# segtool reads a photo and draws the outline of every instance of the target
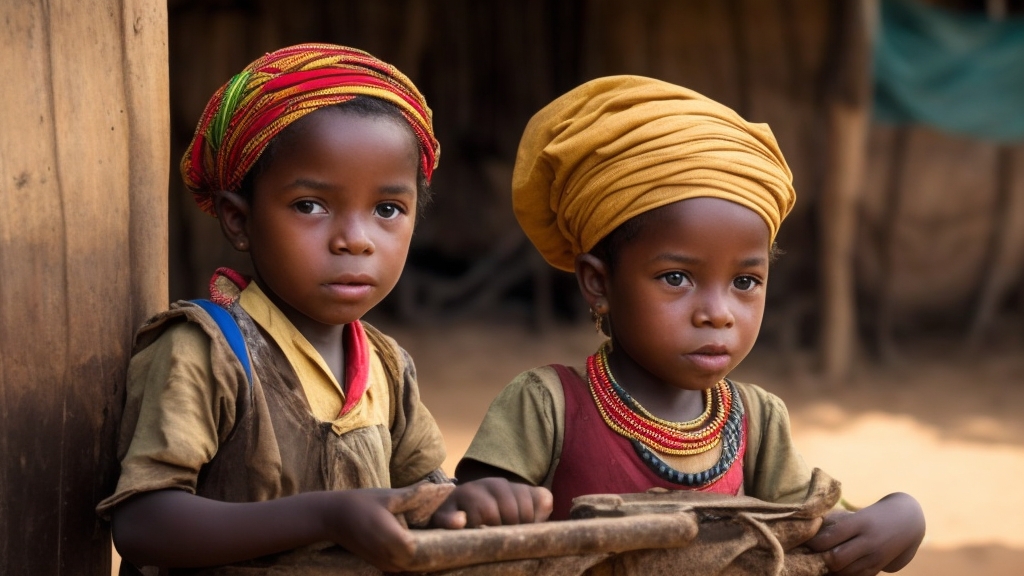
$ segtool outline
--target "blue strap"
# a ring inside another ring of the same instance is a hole
[[[251,389],[252,380],[250,360],[243,335],[235,319],[221,306],[209,300],[203,299],[198,299],[189,301],[204,309],[216,323],[225,337],[230,347],[242,365]]]

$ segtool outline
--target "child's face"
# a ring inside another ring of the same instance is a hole
[[[682,389],[696,390],[709,388],[726,376],[750,351],[758,334],[764,308],[769,259],[769,228],[755,212],[732,202],[711,198],[697,198],[677,202],[651,212],[637,235],[619,249],[613,269],[606,278],[607,300],[613,338],[613,368],[619,368],[623,377],[646,378]]]
[[[256,178],[247,229],[249,249],[259,282],[300,331],[311,325],[338,325],[355,321],[382,300],[397,283],[408,253],[416,213],[418,150],[410,130],[393,119],[323,109],[304,117],[285,147],[280,145],[268,167]]]

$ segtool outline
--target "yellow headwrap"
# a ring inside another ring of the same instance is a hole
[[[572,272],[576,255],[590,251],[604,237],[631,218],[661,206],[693,197],[715,197],[738,203],[756,212],[768,225],[772,241],[795,201],[792,174],[769,127],[746,122],[734,111],[691,90],[654,79],[635,76],[611,76],[587,82],[550,103],[530,120],[520,142],[513,177],[513,207],[520,226],[548,262],[556,268]]]

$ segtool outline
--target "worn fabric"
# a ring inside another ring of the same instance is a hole
[[[635,216],[668,204],[694,197],[715,197],[735,202],[754,211],[766,222],[772,239],[796,200],[791,172],[768,125],[747,122],[731,109],[691,90],[654,79],[636,76],[612,76],[589,81],[546,105],[529,122],[520,141],[513,177],[513,208],[521,227],[547,261],[556,268],[572,272],[576,255],[587,252],[613,230]]]
[[[640,493],[656,487],[671,490],[693,490],[732,495],[742,494],[743,480],[742,458],[746,444],[742,438],[736,459],[722,476],[707,486],[692,488],[662,478],[640,460],[632,443],[607,425],[597,407],[585,378],[566,366],[554,365],[562,386],[565,410],[562,450],[552,478],[551,486],[554,502],[551,520],[569,519],[574,497],[592,494],[613,494]],[[718,458],[708,463],[707,455],[721,456],[722,442],[716,448],[699,455],[670,458],[665,454],[659,454],[670,466],[673,460],[701,460],[704,465],[698,472],[713,467]]]
[[[121,472],[115,493],[98,504],[97,511],[106,517],[112,508],[138,493],[172,488],[224,501],[244,502],[268,500],[306,491],[408,486],[437,471],[445,457],[443,440],[435,421],[420,400],[412,360],[392,339],[364,324],[370,354],[369,387],[386,406],[386,421],[335,433],[335,422],[318,420],[313,414],[300,382],[282,351],[237,303],[229,308],[245,337],[254,369],[251,388],[238,358],[231,351],[219,328],[200,307],[181,301],[146,324],[137,335],[134,355],[129,365],[126,401],[119,438]]]
[[[255,282],[250,282],[241,293],[238,303],[266,333],[282,351],[301,384],[314,416],[321,421],[330,421],[336,433],[341,434],[348,430],[387,422],[387,401],[378,397],[385,391],[378,387],[369,387],[371,364],[367,339],[361,322],[357,321],[346,326],[343,335],[345,366],[345,382],[343,388],[320,354],[282,312],[267,297]]]
[[[1024,75],[1021,71],[1024,60],[1024,17],[1017,15],[996,22],[981,13],[948,10],[922,1],[902,0],[883,0],[880,4],[880,27],[874,50],[873,75],[875,84],[873,112],[877,120],[893,124],[919,123],[934,126],[947,131],[983,139],[1005,142],[1024,141]]]
[[[360,95],[378,98],[394,104],[402,112],[418,140],[422,172],[429,183],[440,154],[440,146],[433,133],[432,114],[423,97],[409,78],[392,66],[361,50],[329,44],[300,44],[269,53],[254,61],[215,92],[204,110],[194,136],[181,161],[181,171],[185,184],[191,189],[198,204],[207,213],[214,214],[212,194],[218,191],[237,191],[246,175],[273,138],[289,125],[309,113],[324,107],[342,103]]]
[[[493,401],[464,457],[514,473],[530,483],[551,488],[564,454],[566,422],[566,403],[561,381],[553,367],[547,366],[527,371],[516,377]],[[805,497],[811,478],[811,471],[796,450],[790,433],[788,413],[781,399],[755,385],[736,383],[746,411],[746,446],[743,458],[743,494],[769,502],[784,503],[798,503]],[[683,472],[698,472],[711,466],[715,462],[704,455],[671,459],[672,466]],[[592,462],[595,474],[600,474],[604,468],[604,462]],[[581,379],[585,378],[585,368],[573,367]],[[636,467],[647,467],[637,456],[634,460]]]

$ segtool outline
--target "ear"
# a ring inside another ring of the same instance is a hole
[[[581,293],[593,312],[599,315],[607,314],[609,310],[608,298],[609,284],[610,277],[607,264],[593,254],[585,253],[577,256],[575,260],[575,273]]]
[[[249,244],[248,225],[251,209],[250,203],[238,193],[225,191],[221,191],[214,194],[214,208],[223,233],[235,249],[244,252],[249,251]]]

